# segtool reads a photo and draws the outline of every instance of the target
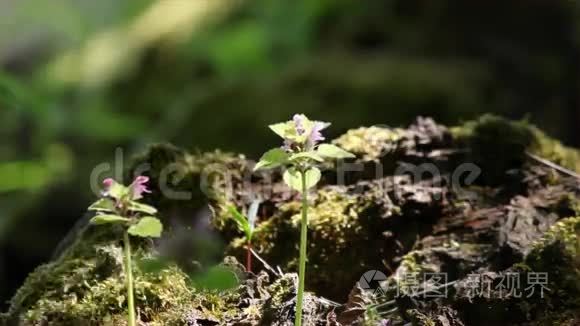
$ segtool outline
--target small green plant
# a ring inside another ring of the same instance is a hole
[[[315,166],[327,159],[337,159],[354,158],[355,156],[339,147],[329,144],[319,144],[324,138],[320,132],[331,124],[329,123],[309,120],[304,114],[296,114],[290,121],[269,125],[270,129],[284,139],[284,145],[280,148],[275,148],[266,152],[255,166],[254,170],[273,168],[281,166],[287,167],[282,178],[289,187],[301,193],[302,197],[302,210],[299,263],[299,282],[296,303],[296,310],[295,325],[300,326],[302,322],[302,312],[305,278],[307,246],[308,204],[307,191],[318,183],[321,177],[321,171]]]
[[[254,200],[250,206],[247,216],[245,216],[237,210],[236,206],[228,206],[228,209],[233,218],[236,222],[239,228],[244,234],[246,242],[246,269],[248,272],[252,272],[252,239],[255,229],[255,224],[258,212],[258,209],[260,204],[260,200]]]
[[[130,235],[145,238],[160,238],[163,228],[161,221],[154,215],[158,212],[154,207],[138,202],[143,197],[143,193],[149,193],[146,184],[150,178],[143,176],[137,176],[130,186],[125,186],[109,178],[103,181],[105,190],[102,193],[102,197],[90,206],[89,210],[96,211],[96,215],[91,220],[91,224],[95,225],[116,224],[124,226],[124,242],[125,272],[127,287],[128,321],[128,326],[136,326],[134,299],[131,248],[130,239]]]

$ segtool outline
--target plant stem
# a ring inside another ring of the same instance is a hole
[[[134,299],[133,280],[132,267],[131,250],[129,234],[126,230],[124,236],[124,244],[125,264],[125,268],[127,292],[128,312],[128,326],[136,326],[135,314]]]
[[[306,179],[306,171],[301,171],[302,187],[302,209],[301,230],[300,245],[299,268],[299,280],[297,297],[296,308],[296,313],[294,325],[297,326],[302,326],[302,313],[305,279],[307,249],[307,238],[308,218],[307,214],[308,206],[307,194]]]
[[[252,247],[251,242],[248,242],[247,245],[247,249],[246,266],[247,272],[252,272],[252,256],[251,249]]]

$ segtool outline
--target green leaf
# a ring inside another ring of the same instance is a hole
[[[240,230],[240,231],[244,232],[247,240],[251,240],[252,234],[252,229],[248,220],[245,216],[238,211],[236,207],[232,206],[228,206],[228,210],[232,216],[232,217],[237,223]]]
[[[337,146],[330,144],[322,144],[318,146],[317,153],[322,156],[325,157],[338,159],[351,158],[355,158],[355,155]]]
[[[129,193],[129,188],[117,182],[113,182],[113,183],[107,192],[108,196],[109,196],[118,200],[125,196]]]
[[[303,152],[295,154],[291,156],[290,155],[290,160],[293,161],[304,158],[308,158],[319,162],[323,162],[324,160],[322,157],[315,152],[314,151],[310,151],[308,152]]]
[[[111,224],[115,224],[126,223],[130,221],[128,218],[125,218],[121,216],[115,215],[104,214],[102,215],[97,215],[93,217],[90,221],[91,224],[96,225]]]
[[[147,216],[140,219],[138,223],[129,227],[128,232],[129,234],[140,237],[152,237],[156,238],[160,237],[163,230],[162,224],[160,220],[151,216]]]
[[[88,210],[99,211],[114,212],[115,210],[115,202],[112,200],[108,198],[101,198],[92,204],[88,209]]]
[[[294,168],[289,168],[291,169],[286,170],[283,176],[283,178],[286,184],[293,189],[302,192],[302,176],[300,172]],[[321,173],[319,169],[315,167],[313,167],[306,171],[306,175],[305,179],[306,183],[306,189],[309,189],[315,186],[319,181],[321,177]]]
[[[129,210],[135,212],[139,212],[147,214],[153,215],[157,213],[157,209],[151,206],[134,201],[130,201],[128,207]]]
[[[254,170],[255,171],[266,168],[273,168],[279,166],[288,162],[289,156],[290,155],[280,148],[274,148],[264,153],[259,162],[255,165]]]
[[[293,129],[290,123],[291,122],[285,122],[281,123],[278,123],[270,125],[269,128],[275,133],[281,137],[285,139],[288,138],[289,134],[292,133],[292,129]]]
[[[196,288],[202,288],[208,290],[216,290],[220,291],[231,289],[237,286],[239,282],[234,271],[229,268],[225,266],[218,265],[218,266],[211,267],[208,271],[200,275],[193,277],[192,282]]]

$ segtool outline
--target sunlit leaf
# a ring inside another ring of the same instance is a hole
[[[126,223],[130,221],[128,218],[125,218],[121,216],[115,215],[104,214],[102,215],[97,215],[93,217],[90,221],[90,223],[94,225],[113,224],[117,224]]]
[[[88,209],[88,210],[99,211],[114,212],[115,210],[115,202],[112,200],[108,198],[101,198],[92,204]]]
[[[151,206],[134,201],[130,201],[132,202],[129,202],[128,209],[131,211],[135,212],[139,212],[152,215],[157,213],[157,209]]]
[[[285,122],[281,123],[278,123],[270,125],[269,128],[275,133],[281,137],[285,139],[288,138],[289,134],[293,128],[292,127],[289,122]]]
[[[288,161],[289,155],[283,149],[279,148],[274,148],[264,153],[259,162],[255,165],[254,170],[255,171],[266,168],[273,168],[284,164]]]
[[[298,170],[294,168],[289,168],[291,169],[286,170],[283,176],[283,178],[286,184],[293,189],[301,192],[303,191],[302,176]],[[321,173],[319,169],[315,167],[313,167],[306,171],[305,175],[305,179],[306,189],[309,189],[315,186],[319,181],[321,177]]]
[[[160,220],[154,217],[150,216],[142,217],[137,224],[133,225],[128,229],[128,233],[135,236],[144,237],[152,237],[156,238],[160,237],[163,230],[162,224]]]

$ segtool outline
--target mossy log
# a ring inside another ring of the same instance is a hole
[[[394,129],[379,127],[352,129],[333,142],[358,155],[354,161],[325,165],[322,182],[311,195],[307,280],[306,325],[378,325],[390,323],[425,325],[578,325],[580,308],[580,181],[574,171],[580,171],[580,154],[550,138],[524,121],[513,122],[492,116],[486,116],[450,129],[427,118],[418,118],[410,127]],[[214,231],[225,244],[225,255],[245,259],[244,241],[224,208],[231,203],[244,211],[256,197],[262,200],[253,247],[275,272],[256,262],[254,273],[247,272],[231,257],[223,263],[234,268],[241,284],[235,289],[219,292],[194,288],[180,263],[172,265],[160,273],[148,274],[137,268],[136,287],[140,319],[144,325],[293,325],[299,222],[299,198],[282,184],[280,171],[252,173],[253,163],[242,155],[220,152],[192,154],[169,145],[152,145],[148,151],[135,159],[130,175],[146,170],[154,185],[150,203],[158,207],[167,227],[164,239],[190,228],[192,236]],[[87,217],[64,243],[53,261],[34,271],[11,302],[10,310],[0,318],[8,325],[123,325],[125,300],[118,229],[96,230],[86,225]],[[549,273],[544,298],[498,294],[497,286],[504,276],[518,273],[523,279],[521,287],[529,286],[527,275]],[[431,273],[445,273],[447,296],[437,298],[413,295],[413,290],[426,291],[433,285],[427,280],[411,285],[405,275],[423,276]],[[379,292],[361,288],[361,275],[375,269],[387,275]],[[475,274],[484,275],[494,289],[475,298],[469,296]],[[164,243],[141,242],[135,254],[139,258],[153,256]],[[189,259],[201,260],[198,252],[188,252]],[[209,206],[208,214],[198,213]]]

